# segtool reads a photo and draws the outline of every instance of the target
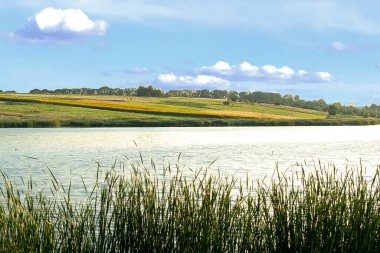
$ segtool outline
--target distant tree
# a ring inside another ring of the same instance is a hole
[[[289,94],[286,94],[282,97],[285,99],[290,101],[294,101],[294,99],[293,95]]]
[[[167,92],[166,91],[165,96],[170,97],[197,97],[196,92],[198,91],[192,90],[171,90]]]
[[[112,95],[112,88],[111,88],[107,86],[104,86],[98,89],[98,94],[101,95]]]
[[[223,99],[227,98],[228,92],[225,90],[213,90],[212,93],[212,98],[217,99]]]
[[[35,94],[41,93],[41,90],[37,89],[33,89],[28,93]]]
[[[371,104],[369,108],[367,108],[371,117],[378,117],[380,114],[379,108],[380,108],[379,106],[375,104]]]
[[[240,98],[238,93],[235,91],[229,91],[227,97],[228,99],[235,102],[239,100],[239,98]]]
[[[326,100],[320,99],[317,101],[316,102],[321,106],[326,107],[327,105],[328,104],[324,101]]]
[[[4,91],[2,90],[0,90],[0,93]]]
[[[293,95],[289,94],[287,94],[283,96],[284,104],[284,105],[293,106],[294,102],[294,98]]]
[[[367,108],[363,108],[361,112],[361,116],[366,117],[364,118],[368,118],[370,115],[370,114]]]
[[[338,110],[338,107],[335,103],[331,105],[328,107],[328,114],[332,116],[337,114]]]
[[[244,92],[241,92],[239,93],[239,97],[240,101],[248,101],[248,98],[247,97],[249,96],[250,92],[242,91]]]
[[[209,90],[205,89],[204,89],[200,90],[200,92],[199,97],[204,98],[212,98],[212,94]]]
[[[191,90],[171,90],[167,92],[166,92],[165,96],[170,97],[192,97],[193,93],[193,91]]]
[[[148,97],[162,97],[164,96],[164,92],[161,89],[155,88],[151,85],[147,86],[149,87],[140,86],[137,88],[136,93],[137,96]]]
[[[279,93],[261,92],[257,91],[255,92],[249,93],[249,94],[245,96],[245,98],[252,102],[260,103],[277,104],[282,104],[284,103],[284,99]]]
[[[143,86],[139,86],[137,89],[137,96],[142,96],[140,97],[148,96],[148,92],[147,88]]]

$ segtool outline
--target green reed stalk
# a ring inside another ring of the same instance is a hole
[[[116,168],[116,164],[102,176],[102,171],[98,168],[96,184],[90,189],[83,183],[87,197],[82,201],[73,200],[71,194],[71,185],[65,187],[61,185],[51,172],[51,194],[47,194],[38,188],[31,178],[21,186],[13,182],[3,173],[0,188],[0,252],[380,252],[380,192],[379,167],[372,178],[366,178],[363,167],[341,171],[334,167],[317,164],[312,170],[301,167],[295,172],[282,172],[277,168],[271,180],[262,180],[250,181],[247,175],[246,180],[225,177],[213,174],[206,169],[192,172],[191,177],[177,166],[174,170],[170,165],[159,172],[152,161],[150,169],[142,161],[132,165],[128,174],[123,166]]]

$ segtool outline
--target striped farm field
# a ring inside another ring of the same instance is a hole
[[[375,119],[364,119],[359,117],[341,118],[329,118],[326,112],[278,105],[243,102],[233,102],[228,105],[222,103],[226,100],[218,99],[188,98],[124,97],[120,96],[74,95],[46,95],[34,94],[0,93],[0,127],[59,126],[193,126],[264,125],[328,125],[351,124],[376,124]]]
[[[271,105],[254,105],[246,103],[235,103],[229,106],[223,106],[223,100],[211,99],[198,99],[194,98],[190,99],[176,98],[152,98],[130,97],[98,96],[79,96],[49,95],[7,94],[5,95],[0,95],[0,100],[18,102],[52,104],[56,105],[73,106],[97,109],[125,111],[151,114],[168,114],[194,116],[219,117],[256,118],[281,119],[314,118],[325,118],[324,113],[316,111],[301,109],[297,108],[298,110],[292,111],[288,108],[279,106],[275,107]]]

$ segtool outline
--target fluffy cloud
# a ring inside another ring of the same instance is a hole
[[[295,70],[287,66],[279,67],[271,65],[265,65],[261,67],[253,65],[246,61],[238,65],[230,65],[228,62],[220,61],[211,66],[206,66],[202,67],[198,70],[196,70],[197,74],[211,75],[230,81],[271,81],[295,83],[310,83],[329,82],[335,79],[329,72],[309,72],[302,70]]]
[[[335,81],[335,77],[331,74],[327,72],[308,72],[304,70],[295,70],[287,66],[279,67],[271,65],[265,65],[261,67],[253,65],[246,61],[238,65],[232,65],[224,61],[219,61],[211,66],[204,66],[196,70],[190,75],[179,75],[174,73],[164,74],[159,74],[155,81],[159,84],[174,86],[199,87],[199,86],[211,88],[226,88],[231,87],[232,83],[239,83],[241,84],[251,82],[267,84],[286,84],[309,83],[323,83]]]
[[[192,76],[186,75],[188,76],[177,75],[173,73],[169,73],[171,74],[162,74],[158,75],[157,80],[159,83],[168,85],[179,86],[199,86],[214,87],[225,88],[229,85],[229,81],[214,76],[208,75],[198,75]]]
[[[15,32],[13,36],[18,39],[35,42],[66,41],[76,39],[83,37],[99,35],[105,35],[107,28],[107,23],[102,20],[91,20],[81,9],[56,9],[49,7],[40,11],[28,19],[26,26],[22,29]]]
[[[229,63],[222,61],[218,61],[215,65],[208,67],[205,66],[201,68],[201,71],[213,73],[228,75],[232,74],[233,69],[232,68]]]

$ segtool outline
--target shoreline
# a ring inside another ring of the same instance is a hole
[[[61,121],[57,120],[53,121],[38,120],[22,121],[6,121],[0,122],[0,128],[86,128],[109,127],[222,127],[255,126],[351,126],[372,125],[376,125],[380,124],[380,119],[310,119],[288,120],[277,120],[255,119],[218,119],[212,120],[208,119],[170,120],[159,120],[115,119],[109,120],[65,120]]]

